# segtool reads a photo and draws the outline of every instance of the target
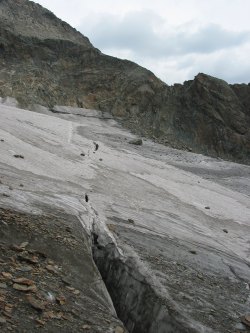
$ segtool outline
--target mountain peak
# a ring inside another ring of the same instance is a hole
[[[0,0],[0,12],[1,26],[17,35],[21,35],[25,37],[36,38],[42,40],[49,39],[64,40],[68,40],[86,47],[93,47],[88,38],[82,35],[82,34],[65,22],[56,17],[53,13],[35,2],[26,0]]]

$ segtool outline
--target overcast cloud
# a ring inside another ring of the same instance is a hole
[[[90,1],[80,0],[39,0],[40,4],[51,10],[58,16],[72,25],[88,37],[94,46],[98,48],[104,53],[134,61],[151,70],[164,81],[169,84],[191,79],[199,72],[205,73],[222,78],[232,83],[250,82],[250,63],[249,59],[250,49],[250,22],[249,18],[250,4],[249,0],[139,0],[94,0]]]

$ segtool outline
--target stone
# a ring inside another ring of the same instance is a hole
[[[125,332],[123,328],[119,326],[118,325],[115,329],[115,333],[124,333]]]
[[[49,265],[47,265],[46,268],[49,272],[56,274],[58,273],[58,271],[55,266]]]
[[[5,324],[7,322],[5,318],[1,316],[0,317],[0,324]]]
[[[22,254],[18,255],[18,257],[19,261],[24,262],[28,262],[26,263],[31,264],[35,265],[38,264],[38,258],[36,256],[30,257],[29,257],[25,255],[20,255]]]
[[[14,284],[15,283],[29,286],[34,285],[34,281],[26,278],[20,277],[21,278],[13,279]]]
[[[59,296],[61,297],[56,297],[56,301],[61,305],[64,305],[66,302],[66,298],[63,296]]]
[[[2,276],[7,279],[12,279],[12,274],[8,272],[2,272]]]
[[[46,322],[40,319],[36,318],[35,320],[40,326],[44,326]]]
[[[37,290],[36,286],[34,285],[26,285],[15,283],[14,282],[13,287],[14,289],[20,291],[27,292],[31,291],[32,292],[36,292]]]
[[[250,315],[246,315],[242,317],[241,318],[241,322],[248,327],[250,327]]]
[[[14,305],[10,304],[6,304],[4,308],[5,313],[11,314],[13,310]]]
[[[35,309],[39,311],[41,311],[45,310],[45,306],[44,302],[41,301],[37,299],[30,295],[28,295],[27,298],[28,303]]]
[[[142,145],[143,143],[142,139],[133,139],[135,140],[131,140],[130,139],[129,144],[138,145]]]
[[[7,284],[5,283],[0,283],[0,289],[6,289],[7,288]]]
[[[24,159],[24,156],[19,154],[14,154],[13,156],[16,158]]]
[[[29,272],[33,270],[34,269],[30,266],[23,266],[19,267],[16,269],[22,272]]]
[[[29,243],[27,240],[26,242],[22,242],[20,245],[20,248],[26,248]]]

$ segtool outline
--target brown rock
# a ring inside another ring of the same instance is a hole
[[[20,248],[26,248],[29,243],[27,240],[26,242],[22,242],[20,245]]]
[[[4,309],[5,312],[9,314],[13,311],[13,309],[14,305],[10,304],[6,304],[5,308]]]
[[[54,267],[56,266],[48,265],[47,264],[46,269],[50,272],[56,274],[58,273],[57,269]]]
[[[38,263],[38,258],[36,256],[30,257],[23,255],[18,255],[18,259],[21,261],[27,262],[27,263],[35,265]]]
[[[22,278],[13,279],[14,284],[15,283],[29,286],[34,285],[34,281],[30,280],[26,278],[20,277]]]
[[[245,320],[249,322],[250,324],[250,314],[246,315],[245,316]]]
[[[91,328],[91,326],[89,325],[84,325],[81,327],[85,330],[90,330]]]
[[[20,284],[14,283],[13,286],[14,289],[20,291],[29,292],[27,291],[35,292],[37,291],[37,287],[34,285],[27,286],[27,285]]]
[[[35,320],[40,326],[44,326],[45,325],[45,321],[39,319],[35,319]]]
[[[57,297],[56,300],[60,305],[64,305],[66,302],[66,298],[63,296],[59,296],[61,297]]]
[[[13,277],[11,273],[7,272],[2,272],[2,276],[7,279],[12,279],[12,277]]]
[[[122,327],[118,326],[115,328],[115,333],[124,333],[124,329]]]
[[[45,312],[44,313],[44,318],[51,319],[62,319],[63,317],[63,313],[61,312],[56,312],[58,313],[51,311],[47,311]]]
[[[24,250],[24,249],[16,245],[11,245],[10,249],[11,247],[11,250],[18,252],[23,252]]]
[[[250,327],[250,314],[248,314],[242,317],[241,318],[241,322],[247,326]]]
[[[39,311],[41,311],[45,310],[45,303],[37,299],[30,295],[28,295],[27,298],[28,303],[35,309]]]

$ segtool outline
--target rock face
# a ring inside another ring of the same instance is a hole
[[[104,55],[90,43],[88,39],[50,12],[39,5],[27,0],[0,0],[0,97],[14,96],[22,107],[31,107],[35,104],[42,104],[51,108],[55,105],[66,105],[98,109],[104,111],[109,111],[116,117],[121,118],[126,126],[146,136],[154,136],[157,140],[179,148],[189,148],[194,151],[244,162],[250,162],[250,134],[249,130],[250,114],[250,86],[245,84],[229,85],[223,81],[204,74],[198,74],[193,81],[188,81],[181,85],[168,86],[157,78],[153,73],[129,61],[123,60]]]

